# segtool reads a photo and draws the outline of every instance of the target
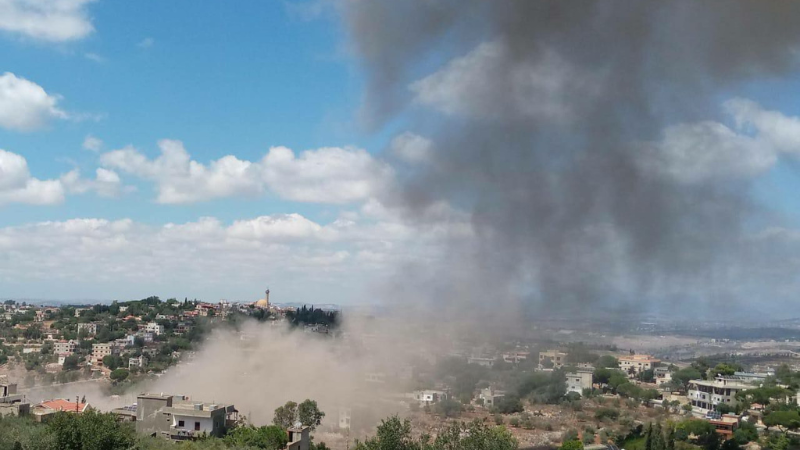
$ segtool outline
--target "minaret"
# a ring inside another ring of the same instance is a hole
[[[267,304],[266,307],[268,308],[270,307],[269,298],[270,291],[268,288],[265,292],[265,299]]]

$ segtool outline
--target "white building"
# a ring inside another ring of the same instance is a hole
[[[135,367],[136,368],[142,368],[146,366],[148,361],[147,357],[145,355],[141,355],[138,357],[133,357],[129,358],[129,361],[128,366],[129,370]]]
[[[414,392],[414,398],[419,402],[421,406],[434,404],[447,399],[448,397],[446,392],[437,390],[423,390]]]
[[[495,406],[499,400],[505,397],[505,393],[500,391],[496,391],[491,387],[487,387],[489,388],[482,389],[478,397],[483,401],[483,406],[486,408],[491,408]]]
[[[77,327],[78,332],[80,335],[81,331],[85,331],[88,335],[95,335],[97,332],[97,325],[94,323],[79,323]]]
[[[149,322],[145,327],[145,331],[156,335],[160,335],[164,333],[164,326],[160,325],[155,322]]]
[[[691,380],[688,387],[687,395],[693,407],[703,413],[716,409],[717,405],[724,404],[735,407],[737,403],[736,394],[742,391],[753,388],[753,386],[734,380],[723,377],[717,377],[713,380]]]
[[[573,392],[583,396],[584,389],[587,389],[591,390],[593,385],[593,371],[585,369],[579,369],[577,371],[565,374],[566,382],[566,392],[568,393]]]

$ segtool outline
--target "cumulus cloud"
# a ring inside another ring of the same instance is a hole
[[[75,169],[61,176],[60,180],[66,189],[68,193],[81,194],[89,192],[95,192],[98,196],[105,197],[116,197],[120,194],[122,185],[120,177],[116,172],[102,168],[96,168],[96,177],[94,180],[81,178],[79,169]]]
[[[58,278],[70,293],[83,292],[93,296],[122,296],[146,287],[147,293],[163,289],[163,294],[192,295],[211,300],[217,295],[248,301],[247,292],[255,296],[265,282],[281,286],[285,301],[317,301],[326,290],[330,293],[326,301],[335,302],[365,300],[366,280],[391,269],[390,263],[417,258],[429,258],[432,253],[441,251],[439,230],[411,232],[411,224],[400,222],[398,218],[375,222],[367,218],[320,223],[298,214],[272,214],[225,223],[218,218],[206,217],[194,221],[154,226],[126,219],[117,221],[92,218],[37,223],[0,228],[0,281],[11,292],[18,286],[29,295],[36,295],[37,280]]]
[[[43,41],[62,42],[80,39],[95,31],[86,7],[95,0],[0,0],[0,30]]]
[[[30,131],[44,127],[51,119],[58,118],[63,119],[68,117],[67,113],[57,107],[59,96],[49,94],[39,85],[26,79],[9,72],[0,75],[0,127],[17,131]]]
[[[779,112],[766,110],[753,101],[737,98],[723,103],[723,110],[734,122],[734,128],[719,122],[709,121],[680,124],[669,127],[664,131],[661,141],[653,144],[647,149],[650,157],[643,159],[643,163],[653,170],[658,171],[682,182],[691,183],[717,179],[735,179],[750,178],[763,174],[774,166],[782,154],[800,156],[800,118],[787,116]]]
[[[20,203],[38,205],[58,204],[64,200],[64,189],[59,180],[40,180],[31,176],[25,158],[20,155],[0,149],[0,206],[11,203]]]
[[[103,154],[100,162],[107,167],[117,169],[154,182],[157,190],[157,202],[162,203],[189,203],[235,196],[256,196],[268,190],[287,200],[323,203],[345,203],[364,200],[378,193],[386,184],[392,173],[388,166],[377,161],[364,150],[349,148],[325,148],[302,152],[299,156],[286,147],[272,147],[261,161],[245,161],[231,155],[225,156],[206,165],[193,160],[180,141],[163,140],[158,143],[161,153],[156,159],[150,159],[140,151],[130,146]]]
[[[100,139],[92,135],[87,135],[84,140],[82,146],[84,149],[92,151],[97,152],[101,150],[103,146],[103,141]]]

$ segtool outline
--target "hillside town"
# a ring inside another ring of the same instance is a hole
[[[795,429],[800,426],[800,374],[793,354],[764,354],[722,353],[706,357],[666,360],[634,349],[622,350],[613,344],[531,339],[493,342],[455,341],[410,363],[377,359],[361,375],[363,399],[354,393],[338,403],[325,405],[329,413],[318,423],[297,422],[298,414],[282,422],[286,448],[305,450],[313,446],[314,436],[323,436],[330,449],[346,448],[375,432],[377,403],[414,424],[414,434],[432,432],[455,419],[503,425],[523,448],[563,446],[565,442],[580,441],[585,447],[610,446],[641,450],[653,423],[689,430],[681,440],[683,447],[704,446],[710,432],[725,449],[772,447],[776,439],[798,440]],[[268,290],[262,299],[246,303],[161,300],[156,297],[104,305],[42,306],[5,300],[0,318],[0,415],[30,417],[44,425],[60,414],[110,413],[119,424],[132,423],[138,435],[173,441],[191,441],[206,436],[222,439],[247,422],[235,405],[222,399],[191,398],[179,392],[167,393],[137,392],[148,381],[190,364],[211,331],[220,327],[233,329],[245,350],[251,346],[252,331],[235,331],[240,323],[251,323],[264,330],[280,329],[332,343],[337,348],[357,353],[358,348],[386,348],[391,337],[375,329],[359,332],[341,328],[340,312],[307,307],[280,307],[270,303]],[[104,388],[104,395],[131,402],[110,408],[103,397],[38,398],[42,386],[64,386],[81,393],[81,383],[95,383]]]

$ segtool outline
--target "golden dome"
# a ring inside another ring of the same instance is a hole
[[[265,308],[269,306],[269,304],[267,300],[265,299],[259,299],[255,304],[255,306],[262,308]]]

